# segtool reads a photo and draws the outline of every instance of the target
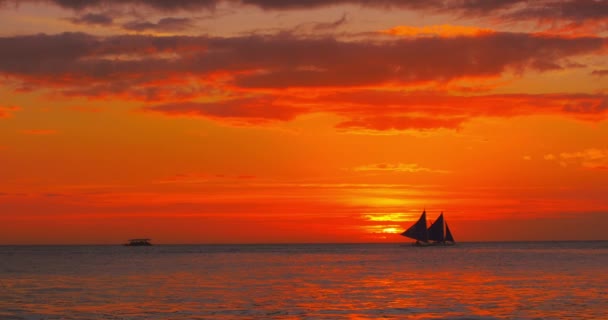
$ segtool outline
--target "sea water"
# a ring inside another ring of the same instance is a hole
[[[417,247],[395,244],[320,244],[250,245],[160,245],[149,247],[100,246],[0,246],[0,319],[387,319],[608,319],[608,242],[514,242],[510,243],[461,243],[452,247]]]

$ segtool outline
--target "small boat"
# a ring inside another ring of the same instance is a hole
[[[130,239],[128,243],[124,244],[124,246],[151,246],[152,244],[150,242],[151,239]]]
[[[455,242],[447,223],[444,219],[443,212],[427,229],[426,215],[426,211],[424,210],[421,216],[416,223],[403,232],[401,235],[416,240],[414,244],[416,246],[426,246],[449,245],[454,245]]]

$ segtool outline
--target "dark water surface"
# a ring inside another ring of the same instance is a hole
[[[0,319],[347,319],[608,319],[608,242],[519,242],[515,243],[462,243],[452,247],[419,248],[394,244],[246,245],[210,245],[134,247],[112,246],[0,246]]]

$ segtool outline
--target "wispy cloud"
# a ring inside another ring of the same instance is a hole
[[[20,110],[20,108],[15,106],[0,106],[0,118],[7,118],[11,116],[13,112]]]
[[[599,70],[594,70],[590,73],[593,75],[600,76],[608,76],[608,69],[601,69]]]
[[[332,112],[350,118],[340,123],[338,127],[343,129],[352,128],[376,130],[405,130],[409,129],[424,130],[441,128],[452,129],[457,129],[471,119],[479,117],[508,117],[539,114],[555,114],[585,120],[600,120],[606,118],[608,111],[608,97],[603,95],[575,94],[541,94],[537,95],[521,94],[461,96],[424,92],[405,93],[376,90],[362,90],[348,93],[337,93],[323,98],[326,103],[334,105]]]
[[[565,152],[558,154],[548,154],[544,156],[544,159],[550,161],[555,161],[564,167],[569,166],[578,166],[587,169],[604,170],[608,170],[608,149],[594,148],[590,148],[582,151],[572,152]]]
[[[398,26],[388,29],[379,31],[380,33],[398,36],[411,37],[429,36],[450,37],[473,36],[479,36],[496,32],[490,29],[468,26],[449,25],[445,24],[443,25],[419,26]]]
[[[171,116],[190,116],[217,119],[232,120],[252,124],[281,120],[285,121],[293,119],[298,115],[306,112],[305,109],[284,105],[267,98],[244,98],[231,100],[214,102],[190,102],[156,105],[144,107],[143,110],[147,112],[153,112]]]
[[[379,164],[374,164],[359,166],[354,168],[353,170],[359,172],[392,172],[415,173],[421,172],[442,173],[449,173],[449,171],[445,170],[432,169],[423,167],[416,163],[377,163]]]
[[[113,24],[113,18],[111,15],[104,13],[88,13],[83,15],[66,19],[75,24],[95,25],[108,26]]]
[[[124,24],[123,28],[127,30],[134,31],[144,32],[144,31],[167,32],[174,32],[188,30],[194,26],[194,20],[189,18],[183,18],[167,17],[169,18],[164,18],[155,23],[144,20],[140,21],[132,21]]]
[[[324,23],[318,23],[314,24],[313,29],[313,30],[317,31],[334,30],[339,27],[342,26],[348,22],[346,13],[344,14],[343,14],[341,18],[337,19],[336,21]]]

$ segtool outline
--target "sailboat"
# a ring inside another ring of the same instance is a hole
[[[400,235],[417,240],[413,245],[420,246],[445,245],[454,245],[455,243],[454,239],[448,225],[443,216],[443,211],[441,214],[431,225],[428,229],[427,227],[426,216],[426,210],[424,210],[421,216],[415,224],[410,227]]]

